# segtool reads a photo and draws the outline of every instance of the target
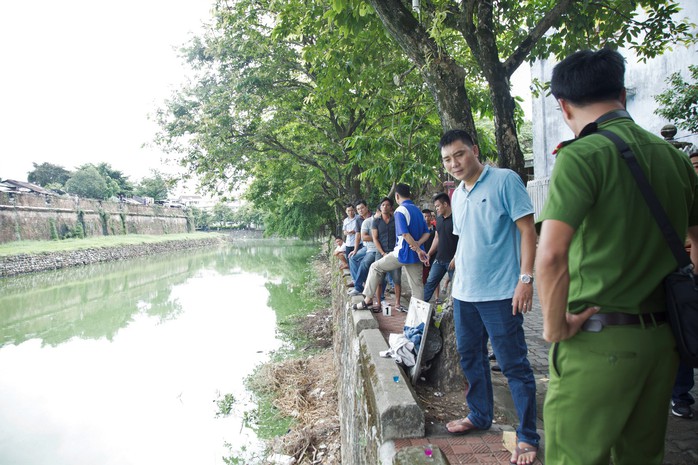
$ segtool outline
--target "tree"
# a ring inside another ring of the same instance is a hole
[[[151,171],[152,176],[143,178],[138,184],[135,189],[135,193],[140,196],[151,197],[156,201],[162,201],[168,198],[171,187],[171,183],[163,174],[156,170]]]
[[[212,218],[213,222],[217,223],[218,227],[225,227],[227,222],[231,221],[233,213],[230,207],[226,204],[222,202],[219,202],[214,205]]]
[[[185,153],[181,162],[200,178],[205,187],[218,193],[245,185],[259,196],[246,198],[278,220],[272,223],[290,234],[286,220],[290,211],[308,213],[302,228],[315,228],[321,217],[324,224],[342,211],[342,204],[372,194],[378,197],[389,193],[393,184],[402,181],[421,187],[438,180],[440,162],[435,148],[440,124],[436,110],[416,72],[384,32],[381,24],[365,4],[363,10],[342,15],[324,2],[307,0],[242,0],[230,4],[218,3],[216,30],[192,42],[185,52],[190,64],[201,74],[193,85],[179,92],[157,115],[162,130],[157,142],[168,151]]]
[[[66,191],[71,194],[77,195],[80,197],[103,200],[111,197],[111,192],[105,180],[93,165],[87,165],[77,170],[68,180],[65,185]]]
[[[205,210],[200,209],[196,207],[191,207],[191,214],[194,220],[195,229],[202,230],[208,230],[211,221],[211,217],[209,213]]]
[[[45,187],[51,184],[63,187],[70,177],[72,173],[61,166],[45,162],[40,164],[32,163],[34,169],[27,174],[27,181],[34,184]]]
[[[694,133],[698,133],[698,65],[689,65],[688,67],[691,77],[692,82],[685,81],[680,73],[674,73],[665,80],[669,87],[654,98],[661,105],[655,111],[655,113],[673,122],[680,128]]]
[[[124,176],[122,172],[114,169],[107,163],[100,163],[95,166],[97,170],[103,177],[109,186],[112,193],[112,195],[127,196],[133,195],[134,187],[130,181],[127,176]]]
[[[552,56],[560,58],[577,49],[606,46],[631,48],[643,59],[655,56],[672,44],[691,42],[696,38],[689,21],[672,19],[680,9],[674,0],[641,1],[603,0],[593,2],[569,0],[480,1],[470,0],[417,1],[419,11],[409,10],[410,2],[399,0],[369,0],[389,33],[417,66],[437,105],[444,130],[460,127],[474,133],[471,109],[473,95],[464,85],[464,79],[484,79],[489,87],[489,105],[478,106],[483,110],[490,110],[495,119],[495,132],[500,166],[512,168],[523,176],[523,157],[518,143],[515,104],[510,91],[510,80],[515,70],[525,61]],[[344,8],[358,9],[364,0],[345,0]]]

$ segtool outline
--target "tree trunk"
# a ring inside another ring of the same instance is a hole
[[[410,60],[418,66],[421,74],[436,103],[442,126],[444,131],[456,128],[463,129],[470,133],[477,144],[477,134],[470,104],[465,86],[466,71],[443,51],[437,45],[428,35],[422,26],[406,8],[400,0],[369,0],[388,32],[406,53]]]
[[[518,140],[514,115],[515,103],[510,91],[508,78],[504,76],[497,76],[488,79],[490,86],[490,96],[493,106],[495,121],[495,134],[498,151],[498,161],[500,167],[511,169],[521,176],[525,184],[527,177],[525,170],[523,156]]]

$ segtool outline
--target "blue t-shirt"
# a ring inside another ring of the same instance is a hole
[[[394,212],[395,222],[396,238],[397,242],[394,251],[399,262],[405,264],[420,263],[418,254],[410,249],[409,245],[402,235],[409,232],[415,241],[418,241],[424,233],[428,232],[428,228],[421,211],[411,200],[404,200],[400,206]],[[421,246],[422,250],[425,247]]]
[[[456,253],[456,270],[452,292],[453,297],[462,301],[479,302],[500,300],[512,298],[520,276],[521,240],[515,221],[534,212],[532,202],[519,175],[510,170],[491,167],[486,165],[478,180],[469,193],[462,181],[453,194],[452,201],[453,230],[459,237]]]

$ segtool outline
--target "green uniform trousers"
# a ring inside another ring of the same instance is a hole
[[[608,326],[598,333],[581,331],[570,339],[552,345],[550,352],[550,380],[544,407],[545,465],[608,465],[611,457],[614,465],[661,465],[664,453],[664,445],[671,391],[678,364],[678,356],[674,339],[668,324],[644,327],[638,325]]]

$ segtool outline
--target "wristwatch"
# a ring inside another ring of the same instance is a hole
[[[532,275],[528,274],[521,274],[519,280],[524,284],[532,284],[533,280],[534,279]]]

